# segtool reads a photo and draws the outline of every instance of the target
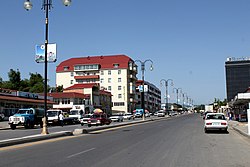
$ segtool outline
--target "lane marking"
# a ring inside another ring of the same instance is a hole
[[[83,154],[96,149],[97,148],[90,148],[92,149],[85,150],[81,152],[74,154],[71,155],[66,158],[71,158],[77,156],[81,154]]]

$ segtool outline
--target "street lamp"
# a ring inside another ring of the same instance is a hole
[[[185,102],[185,94],[187,97],[187,94],[186,93],[182,93],[183,101],[183,110],[184,112]]]
[[[44,71],[44,77],[45,75],[44,84],[44,113],[43,124],[43,128],[41,133],[44,134],[48,134],[47,123],[46,115],[47,111],[47,76],[47,68],[48,60],[47,56],[48,44],[48,28],[49,14],[48,14],[52,7],[52,0],[43,0],[42,8],[45,12],[45,18],[46,16],[45,23],[45,59],[44,64],[45,62]],[[25,0],[24,4],[24,8],[28,11],[32,9],[33,6],[30,0]],[[67,6],[69,6],[71,4],[71,0],[62,0],[64,5]]]
[[[162,85],[163,80],[165,82],[166,92],[166,103],[165,106],[167,112],[168,109],[168,82],[171,81],[171,86],[173,86],[173,80],[172,79],[164,80],[166,79],[161,79],[160,84]]]
[[[135,62],[140,62],[141,64],[142,78],[142,84],[141,99],[141,107],[143,111],[143,120],[145,120],[145,110],[144,95],[144,78],[145,64],[147,62],[151,62],[150,70],[152,71],[153,69],[153,61],[149,59],[148,59],[144,61],[139,60],[135,60]]]
[[[178,98],[179,94],[178,96],[180,90],[180,94],[182,90],[181,88],[173,88],[173,92],[175,92],[176,90],[177,96],[177,106],[178,104],[178,100],[179,100]]]

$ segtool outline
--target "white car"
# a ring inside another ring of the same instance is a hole
[[[113,122],[123,122],[123,116],[119,114],[115,115],[113,115],[109,117]]]
[[[88,124],[88,120],[90,119],[93,114],[87,114],[83,116],[80,120],[80,123],[83,127],[84,124]]]
[[[158,111],[157,114],[158,117],[165,117],[165,112],[163,111]]]
[[[207,113],[205,118],[204,125],[204,130],[206,134],[208,130],[220,130],[226,132],[227,132],[228,127],[228,123],[224,114],[222,113]]]
[[[123,119],[128,119],[126,120],[134,119],[134,118],[133,114],[129,113],[125,113],[123,116]]]

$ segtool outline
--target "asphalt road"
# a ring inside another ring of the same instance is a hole
[[[76,166],[103,167],[169,167],[248,167],[250,163],[250,144],[249,140],[239,135],[234,131],[229,128],[229,133],[220,133],[216,132],[205,134],[203,131],[203,121],[198,114],[191,114],[171,119],[167,119],[159,121],[152,121],[144,124],[140,124],[106,131],[102,131],[84,135],[57,139],[7,148],[0,148],[0,166],[9,166],[13,167],[17,166],[24,167],[34,166],[39,167],[50,167],[57,166],[64,167],[68,166],[72,167]]]
[[[0,130],[0,140],[12,139],[13,138],[18,138],[26,136],[41,134],[42,128],[41,130],[40,126],[36,126],[35,128],[31,129],[25,129],[24,127],[18,128],[14,130],[9,129],[7,130]],[[80,124],[76,124],[74,125],[64,125],[63,127],[59,126],[48,126],[48,130],[50,134],[51,133],[63,131],[72,131],[75,129],[89,128],[87,125],[81,126]],[[111,125],[119,124],[121,122],[112,122]],[[124,120],[124,122],[130,122],[134,120],[132,120]],[[135,121],[138,120],[142,120],[140,119],[135,119]],[[90,128],[94,128],[95,126],[90,127]],[[148,119],[150,119],[149,117]],[[107,126],[106,124],[105,126]]]

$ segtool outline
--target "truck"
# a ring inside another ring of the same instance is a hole
[[[50,125],[58,125],[60,124],[59,119],[59,115],[60,113],[64,114],[63,124],[75,124],[78,120],[77,118],[73,117],[66,117],[63,111],[59,109],[49,109],[51,110],[47,110],[47,124]]]
[[[19,109],[15,115],[9,117],[9,123],[10,127],[12,130],[16,129],[16,126],[24,126],[26,128],[34,128],[35,125],[40,125],[41,128],[43,126],[43,122],[42,119],[45,115],[44,109],[38,108],[22,108],[24,109]]]
[[[85,105],[73,105],[73,106],[69,113],[69,117],[74,118],[76,118],[78,123],[80,123],[80,119],[85,115]]]

